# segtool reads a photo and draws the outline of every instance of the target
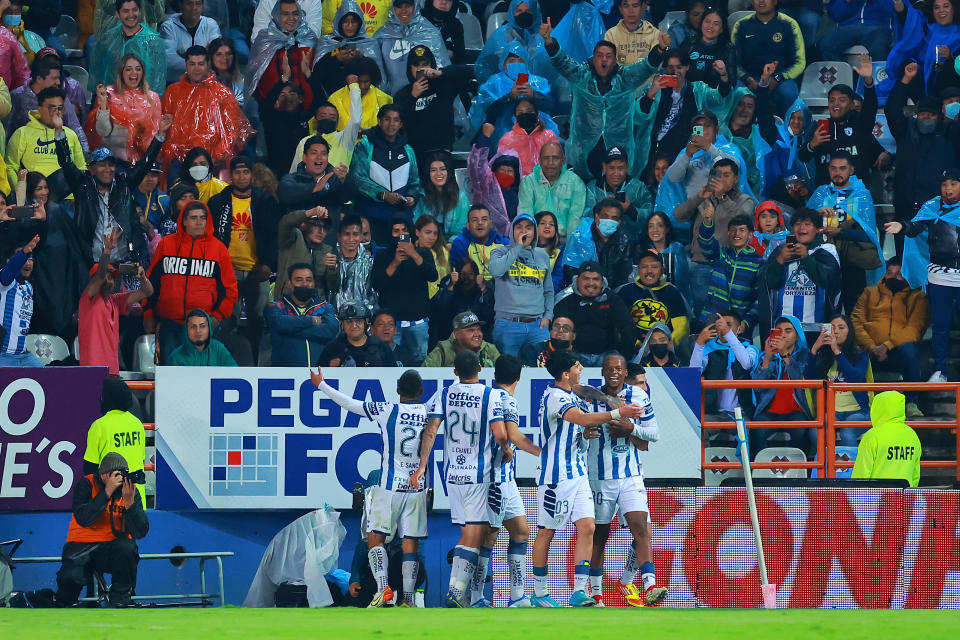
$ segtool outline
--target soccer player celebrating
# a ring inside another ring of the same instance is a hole
[[[407,370],[398,378],[397,391],[401,402],[362,402],[346,395],[326,384],[320,368],[310,373],[313,384],[327,396],[348,411],[377,422],[381,432],[383,447],[380,482],[373,490],[369,499],[367,531],[368,559],[378,590],[368,607],[379,608],[392,603],[395,595],[388,583],[388,560],[385,545],[386,539],[396,534],[402,536],[402,579],[403,597],[401,606],[415,606],[414,596],[418,563],[417,557],[418,541],[427,536],[427,518],[425,493],[422,487],[410,483],[410,475],[419,465],[418,443],[427,420],[427,408],[419,401],[423,392],[421,375],[415,370]]]
[[[610,524],[616,512],[621,514],[634,538],[624,572],[617,587],[631,606],[655,605],[666,597],[667,589],[656,585],[649,526],[650,516],[637,447],[642,441],[655,442],[658,438],[658,425],[647,393],[641,387],[625,384],[627,365],[624,356],[611,354],[603,358],[601,372],[604,381],[603,392],[612,398],[619,398],[620,402],[639,404],[644,410],[639,419],[632,421],[622,418],[584,435],[589,441],[588,459],[589,479],[595,507],[595,529],[590,570],[592,596],[599,606],[603,606],[602,591],[604,552],[610,531]],[[642,597],[633,582],[639,567],[646,592]],[[594,399],[591,406],[594,412],[608,411],[610,407],[605,401]]]
[[[479,556],[480,547],[489,532],[487,498],[491,482],[490,471],[493,465],[493,441],[506,446],[507,438],[500,402],[493,395],[493,390],[479,382],[480,363],[477,354],[471,351],[462,351],[454,358],[454,373],[460,380],[437,392],[428,403],[428,420],[421,436],[420,464],[410,477],[410,485],[418,488],[426,470],[440,423],[445,423],[444,454],[444,469],[452,522],[461,527],[461,537],[455,549],[448,591],[444,599],[444,607],[461,607],[470,605],[470,586],[480,561]]]
[[[585,403],[571,391],[578,384],[582,367],[575,353],[568,351],[555,351],[545,365],[555,382],[543,395],[540,408],[541,452],[538,498],[538,531],[533,550],[533,566],[535,593],[532,603],[539,607],[557,607],[561,605],[548,594],[548,557],[555,531],[572,521],[577,529],[574,551],[575,570],[573,592],[568,603],[572,606],[592,606],[597,604],[587,593],[594,529],[594,508],[583,454],[587,447],[583,436],[584,427],[595,428],[607,422],[618,421],[621,417],[638,418],[642,412],[640,405],[626,404],[611,411],[590,413]]]
[[[494,443],[494,463],[490,470],[490,485],[487,501],[488,518],[490,530],[479,552],[480,562],[471,585],[473,607],[490,607],[483,594],[491,550],[495,546],[500,528],[506,528],[509,535],[507,555],[511,585],[509,607],[532,607],[531,599],[525,596],[526,570],[526,557],[529,534],[524,505],[515,480],[515,453],[517,448],[536,456],[540,456],[541,450],[519,431],[519,413],[516,400],[513,395],[521,374],[522,363],[515,355],[505,354],[496,359],[494,396],[501,404],[508,443],[505,447]]]

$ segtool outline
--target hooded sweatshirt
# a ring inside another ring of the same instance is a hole
[[[494,278],[495,296],[495,311],[497,316],[509,318],[517,316],[553,318],[554,292],[551,271],[550,258],[544,250],[538,247],[537,226],[531,215],[524,213],[518,215],[512,223],[509,234],[510,241],[507,246],[496,247],[491,254],[488,267],[490,274]],[[524,247],[514,239],[514,227],[521,219],[530,222],[533,226],[532,244],[528,247]]]
[[[646,57],[650,50],[659,43],[659,28],[643,19],[635,30],[628,30],[622,20],[605,32],[604,39],[616,45],[617,49],[617,62],[621,65],[627,65],[632,64]]]
[[[177,232],[162,239],[155,252],[148,274],[155,292],[147,301],[144,315],[149,317],[157,316],[181,324],[190,310],[199,308],[221,321],[230,316],[238,297],[237,283],[229,252],[225,245],[215,238],[212,217],[208,210],[204,235],[194,239],[183,229],[182,216],[178,221]]]
[[[26,125],[14,131],[7,145],[5,158],[7,174],[3,181],[9,181],[4,193],[9,193],[9,185],[17,185],[17,172],[21,167],[31,171],[37,171],[48,177],[60,169],[54,141],[55,133],[54,128],[46,126],[41,122],[37,111],[31,111]],[[81,171],[87,168],[81,143],[76,133],[68,127],[64,126],[63,131],[66,137],[73,163]],[[0,189],[4,185],[0,183]]]
[[[211,334],[204,349],[198,350],[191,340],[185,323],[184,326],[184,342],[171,352],[166,361],[167,366],[229,366],[234,367],[238,366],[235,360],[224,345],[218,340],[212,337],[212,322],[208,314],[207,319]]]
[[[505,236],[498,233],[491,229],[486,241],[481,242],[474,238],[468,227],[464,227],[460,235],[453,240],[450,252],[450,265],[457,265],[465,258],[470,258],[478,266],[480,275],[487,279],[492,277],[488,269],[488,265],[492,255],[492,251],[498,247],[510,244],[510,240]]]
[[[896,391],[886,391],[876,395],[871,408],[871,421],[873,426],[863,436],[859,444],[857,456],[852,474],[852,478],[906,479],[911,487],[917,487],[920,477],[921,443],[916,433],[905,421],[905,395]]]

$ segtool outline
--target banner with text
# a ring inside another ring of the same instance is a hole
[[[49,368],[0,368],[0,511],[70,510],[72,503],[71,489],[81,474],[87,433],[92,422],[100,416],[100,398],[101,388],[108,371],[106,367],[53,367]]]
[[[312,386],[307,369],[277,368],[184,368],[160,367],[156,374],[157,466],[157,508],[168,509],[315,508],[325,503],[337,508],[351,507],[353,486],[380,464],[381,440],[376,423],[347,412]],[[660,429],[660,440],[642,454],[645,476],[653,478],[699,478],[701,474],[700,415],[700,377],[696,368],[648,369],[647,377]],[[330,385],[358,400],[397,401],[396,382],[404,370],[397,368],[331,368],[324,371]],[[516,390],[522,432],[539,443],[538,413],[541,396],[552,381],[544,369],[525,368]],[[421,368],[425,400],[454,379],[450,368]],[[432,474],[436,509],[448,507],[440,471],[443,428],[436,441]],[[538,459],[521,452],[518,456],[518,478],[536,478]],[[587,369],[581,379],[598,387],[601,383],[599,369]],[[481,381],[492,382],[493,370],[483,370]]]

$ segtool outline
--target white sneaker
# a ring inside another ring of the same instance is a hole
[[[924,417],[924,415],[915,402],[908,402],[905,407],[905,413],[907,418],[920,418]]]
[[[948,382],[947,378],[940,370],[936,370],[930,377],[927,382],[930,383],[944,383]]]

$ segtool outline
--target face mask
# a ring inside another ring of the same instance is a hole
[[[3,16],[3,24],[7,26],[16,26],[21,24],[21,14],[15,15],[7,15]]]
[[[955,120],[960,114],[960,102],[954,102],[948,104],[944,107],[945,115],[948,119]]]
[[[315,293],[315,288],[307,287],[293,287],[293,293],[294,297],[298,300],[304,301],[308,301],[312,299]]]
[[[334,132],[336,129],[337,122],[333,120],[327,119],[317,120],[316,129],[318,134],[328,134]]]
[[[521,62],[515,62],[513,63],[509,63],[505,65],[505,70],[508,77],[512,80],[516,81],[520,73],[529,73],[527,65]]]
[[[597,229],[599,233],[606,237],[608,237],[615,233],[619,226],[619,221],[610,219],[601,219],[596,222]]]
[[[514,18],[516,25],[523,29],[527,29],[532,26],[533,22],[533,18],[532,13],[528,12],[524,12]]]
[[[908,283],[906,281],[898,279],[885,278],[884,282],[886,286],[891,292],[895,294],[902,290],[906,287]]]
[[[937,120],[932,118],[927,118],[923,119],[917,119],[916,123],[919,133],[926,135],[934,132],[936,128],[937,124]]]
[[[650,344],[649,348],[651,355],[657,358],[661,359],[667,357],[669,349],[669,344]]]
[[[569,340],[551,339],[551,343],[555,350],[566,350],[571,347],[571,343]]]
[[[205,180],[209,177],[209,168],[206,166],[200,165],[196,165],[189,168],[188,172],[191,177],[197,182],[201,182]]]
[[[511,189],[515,182],[515,176],[507,174],[500,172],[495,172],[494,175],[498,183],[502,189]]]
[[[519,113],[516,117],[517,122],[520,127],[529,133],[535,128],[538,122],[538,113]]]

